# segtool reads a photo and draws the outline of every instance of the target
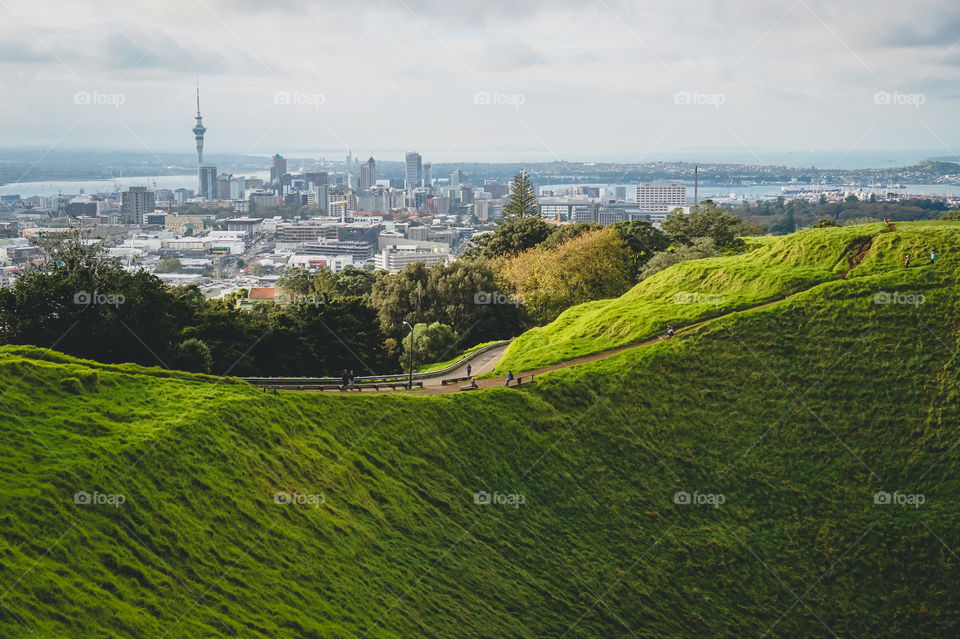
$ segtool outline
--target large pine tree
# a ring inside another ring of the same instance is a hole
[[[503,208],[503,222],[508,222],[525,218],[535,217],[539,218],[540,214],[536,192],[528,174],[525,170],[521,170],[512,180],[509,196]]]

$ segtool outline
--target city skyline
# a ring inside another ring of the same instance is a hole
[[[947,2],[925,2],[908,7],[882,1],[866,11],[798,0],[792,4],[754,6],[707,3],[695,9],[600,1],[586,8],[574,3],[485,4],[483,10],[424,2],[376,3],[357,9],[320,4],[330,37],[310,38],[312,5],[203,2],[114,10],[105,24],[96,13],[71,8],[43,11],[35,5],[2,9],[11,18],[1,27],[0,78],[8,124],[0,136],[0,147],[105,148],[168,152],[182,149],[182,114],[199,75],[204,90],[204,114],[218,124],[205,142],[220,152],[268,154],[314,148],[375,157],[415,148],[434,162],[686,159],[688,154],[750,159],[761,163],[774,154],[832,154],[836,161],[857,153],[923,149],[924,154],[957,155],[959,126],[950,115],[957,107],[960,53],[954,34],[960,21]],[[420,58],[416,74],[404,67]]]

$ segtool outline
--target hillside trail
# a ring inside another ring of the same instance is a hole
[[[527,370],[514,373],[516,379],[510,387],[513,388],[535,380],[538,375],[614,356],[628,350],[648,346],[670,338],[664,335],[658,335],[644,341],[610,349],[532,370]],[[688,333],[708,323],[728,316],[733,313],[755,310],[773,306],[809,289],[754,306],[725,313],[678,329],[673,337]],[[872,246],[872,238],[868,238],[857,247],[857,253],[847,252],[848,268],[840,274],[839,279],[846,279],[849,273],[860,265]],[[434,384],[425,384],[424,389],[409,391],[420,394],[447,394],[460,392],[465,384],[453,383],[442,385],[438,378]],[[490,351],[490,356],[484,359],[483,370],[493,370],[507,347],[506,345]],[[477,380],[477,390],[497,387],[506,385],[506,377],[500,377]],[[896,225],[890,224],[890,231],[896,231]],[[475,374],[480,374],[480,369],[476,368]]]
[[[754,306],[718,315],[678,329],[672,338],[662,335],[655,336],[644,341],[610,349],[532,370],[514,372],[515,378],[510,387],[514,388],[535,380],[538,375],[610,357],[626,351],[647,346],[686,334],[708,323],[728,316],[733,313],[754,310],[772,306],[789,299],[791,295]],[[436,384],[425,385],[423,389],[417,389],[408,392],[419,394],[447,394],[461,392],[461,387],[467,383],[441,385],[438,380]],[[478,390],[483,389],[506,386],[506,376],[477,380]],[[485,363],[485,368],[492,370],[506,349],[506,346],[498,349],[499,353]]]

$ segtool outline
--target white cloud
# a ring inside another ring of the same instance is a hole
[[[905,3],[882,0],[865,8],[820,0],[656,3],[619,0],[452,3],[445,0],[373,0],[366,3],[191,0],[123,6],[98,0],[69,4],[19,0],[0,20],[0,83],[26,90],[6,92],[0,144],[50,144],[77,122],[60,144],[172,150],[192,148],[193,82],[200,72],[209,150],[235,151],[348,146],[353,149],[440,148],[451,159],[466,159],[479,149],[536,148],[542,158],[586,159],[647,153],[655,159],[685,147],[753,145],[776,148],[942,148],[960,134],[955,118],[960,55],[955,8],[945,0]],[[79,109],[67,98],[79,90],[121,92],[127,100],[114,114]],[[870,97],[879,90],[921,93],[927,97],[921,110],[878,109]],[[522,108],[476,109],[472,97],[478,89],[525,96]],[[277,90],[325,96],[319,108],[278,110],[272,99]],[[672,97],[679,91],[725,96],[721,107],[702,110],[678,108]],[[861,139],[862,132],[873,122],[880,123]]]

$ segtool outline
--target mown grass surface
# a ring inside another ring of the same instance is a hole
[[[850,269],[850,261],[867,242],[872,244],[862,264],[850,274],[870,273],[875,268],[897,268],[904,254],[912,251],[915,259],[926,260],[931,246],[938,245],[944,259],[953,259],[949,249],[958,246],[957,233],[960,229],[957,223],[924,222],[900,224],[895,234],[884,223],[838,228],[812,229],[762,243],[747,254],[683,262],[648,278],[619,298],[597,301],[570,308],[548,325],[528,331],[513,342],[496,367],[497,375],[512,370],[528,370],[641,341],[665,332],[668,322],[680,327],[709,318],[779,299],[822,283],[839,279]]]
[[[1,348],[0,573],[0,636],[21,637],[588,637],[609,636],[676,637],[957,636],[960,609],[958,471],[958,265],[943,247],[940,265],[899,268],[896,237],[875,264],[766,308],[731,314],[679,338],[540,377],[536,385],[444,396],[262,394],[248,385],[136,367],[106,367],[37,349]],[[946,242],[955,229],[901,227],[900,243]],[[72,495],[79,490],[124,494],[124,505],[74,505]],[[874,504],[878,490],[925,495],[920,508]],[[523,506],[477,505],[472,494],[480,490],[525,496]],[[720,507],[674,504],[676,491],[724,494]],[[325,495],[321,507],[274,503],[276,491]],[[923,295],[921,304],[876,304],[880,292]],[[83,385],[78,395],[64,387],[70,377]]]

